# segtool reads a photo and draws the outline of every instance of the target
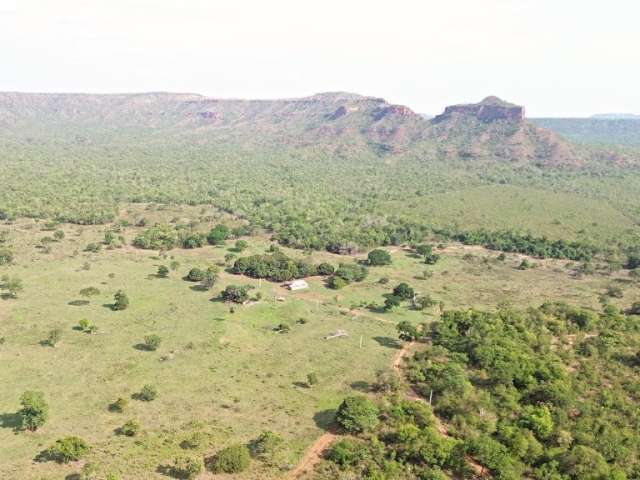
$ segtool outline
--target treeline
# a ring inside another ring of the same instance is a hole
[[[577,261],[587,261],[600,251],[597,247],[586,243],[578,242],[569,242],[562,240],[551,240],[545,237],[538,237],[528,234],[522,234],[511,231],[497,231],[477,230],[470,232],[459,232],[455,233],[443,232],[447,237],[467,245],[480,245],[490,249],[505,252],[512,252],[524,254],[540,258],[550,258],[567,259]]]
[[[256,255],[238,258],[234,263],[230,270],[232,273],[245,275],[254,278],[259,278],[266,279],[277,282],[288,281],[297,278],[301,278],[316,275],[329,275],[333,273],[334,269],[332,265],[325,263],[315,265],[308,261],[304,260],[295,260],[280,252],[276,252],[271,254]]]

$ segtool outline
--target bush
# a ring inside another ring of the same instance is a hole
[[[151,334],[144,337],[144,346],[146,350],[150,351],[154,351],[158,349],[161,343],[161,337],[155,334]]]
[[[328,264],[330,263],[323,262],[318,265],[317,270],[318,275],[328,276],[333,274],[335,270],[333,266],[334,265]]]
[[[145,384],[139,393],[138,396],[139,399],[145,401],[152,401],[157,398],[157,390],[155,386],[149,384]]]
[[[114,302],[112,306],[113,310],[119,311],[127,309],[129,305],[129,300],[127,294],[122,290],[118,290],[114,296]]]
[[[387,310],[391,310],[396,307],[400,306],[402,299],[401,297],[394,295],[390,295],[386,297],[384,304],[384,309]]]
[[[74,436],[70,436],[58,440],[44,452],[45,457],[59,463],[67,463],[80,460],[90,449],[87,443],[83,440]]]
[[[203,280],[205,275],[205,272],[199,268],[194,267],[190,270],[185,278],[188,281],[195,282],[199,282]]]
[[[361,396],[346,397],[339,407],[336,416],[336,420],[339,426],[348,433],[359,433],[373,430],[379,423],[378,417],[379,413],[378,409],[368,398]]]
[[[396,286],[393,290],[393,295],[398,297],[404,300],[409,300],[413,298],[415,294],[414,290],[407,283],[403,282]]]
[[[20,403],[22,407],[18,412],[18,415],[20,419],[20,428],[31,431],[35,431],[45,423],[48,418],[49,407],[44,399],[44,393],[37,391],[25,391],[20,398]]]
[[[97,253],[101,251],[102,247],[99,243],[90,243],[85,247],[85,251],[92,253]]]
[[[164,278],[168,277],[169,273],[170,272],[168,267],[164,265],[159,265],[157,273],[158,277],[163,278]]]
[[[170,250],[178,245],[178,236],[174,227],[167,225],[156,225],[149,228],[137,236],[133,241],[133,245],[141,249],[162,250]]]
[[[184,455],[180,455],[174,459],[173,472],[174,476],[183,479],[191,479],[195,478],[203,472],[204,466],[202,459],[199,457],[195,457]]]
[[[330,448],[327,454],[327,459],[343,467],[355,465],[369,457],[369,453],[367,447],[363,442],[353,439],[346,438],[335,442]]]
[[[368,273],[367,268],[361,265],[355,264],[340,264],[334,274],[349,283],[354,282],[359,282],[365,279]]]
[[[439,260],[441,255],[433,253],[431,254],[425,255],[425,261],[424,259],[425,264],[432,265],[436,264]]]
[[[13,260],[13,255],[12,251],[6,248],[2,248],[1,250],[0,248],[0,265],[6,265],[10,264]]]
[[[258,438],[251,442],[249,448],[252,455],[253,456],[268,465],[274,466],[278,466],[284,463],[284,453],[285,441],[281,436],[270,431],[265,431],[258,436]]]
[[[221,293],[221,296],[223,300],[232,302],[240,304],[243,303],[249,299],[248,288],[247,286],[228,285]]]
[[[100,294],[100,290],[98,288],[94,287],[88,287],[81,289],[79,292],[80,295],[84,297],[88,297],[95,296]]]
[[[377,266],[390,265],[392,262],[391,256],[386,250],[380,249],[376,249],[369,252],[367,259],[367,264],[371,266]]]
[[[225,448],[219,452],[214,460],[212,467],[214,473],[238,473],[248,469],[250,462],[250,454],[247,446],[236,444]]]
[[[316,373],[312,372],[307,375],[307,383],[309,386],[313,386],[317,384],[318,382],[318,378]]]
[[[182,448],[189,449],[194,449],[198,448],[202,446],[206,443],[206,436],[201,432],[195,432],[184,439],[180,444]]]
[[[124,435],[132,437],[136,435],[140,432],[141,426],[136,420],[132,419],[128,421],[120,428],[120,432]]]
[[[244,251],[248,246],[248,243],[244,240],[237,240],[234,247],[235,251],[240,252]]]
[[[128,400],[124,398],[120,397],[116,401],[109,405],[109,410],[113,412],[122,413],[124,412],[128,405]]]
[[[52,347],[54,347],[58,345],[62,339],[62,331],[59,327],[50,331],[49,332],[46,340],[45,341],[46,344]]]
[[[207,236],[207,240],[210,245],[223,245],[228,238],[229,238],[230,234],[229,228],[225,225],[219,224],[212,228],[212,229]]]
[[[519,270],[527,270],[535,267],[535,264],[527,259],[523,259],[519,266],[518,267]]]
[[[327,280],[327,287],[333,289],[337,290],[342,288],[348,285],[348,282],[342,278],[334,275]]]

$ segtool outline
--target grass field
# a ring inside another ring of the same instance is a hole
[[[384,297],[401,280],[445,303],[446,308],[489,307],[504,301],[520,305],[538,305],[546,300],[559,300],[598,309],[597,299],[612,282],[623,287],[625,297],[613,300],[623,306],[639,299],[638,290],[623,273],[577,277],[566,261],[543,260],[535,270],[517,270],[521,257],[510,254],[504,262],[496,261],[497,253],[475,247],[447,246],[429,279],[417,279],[427,267],[407,249],[392,247],[393,265],[371,268],[366,280],[337,291],[326,288],[320,277],[309,278],[309,291],[289,292],[277,284],[223,273],[212,292],[199,291],[181,278],[192,267],[221,262],[230,246],[171,251],[165,259],[155,253],[127,247],[93,254],[82,252],[86,243],[100,241],[104,231],[99,227],[61,226],[67,236],[46,253],[35,247],[46,233],[33,221],[21,220],[7,227],[16,252],[15,265],[0,267],[0,273],[20,276],[25,286],[18,299],[0,300],[0,336],[5,338],[0,357],[0,478],[57,479],[79,471],[81,464],[36,463],[33,458],[62,435],[79,435],[94,447],[86,460],[98,464],[103,472],[114,472],[127,479],[166,478],[161,470],[181,451],[180,443],[192,432],[201,431],[209,440],[197,452],[208,457],[227,444],[249,441],[265,429],[279,433],[287,439],[289,463],[292,467],[304,450],[331,421],[332,413],[345,395],[366,389],[378,370],[389,366],[398,345],[395,325],[398,321],[427,322],[435,318],[438,308],[423,313],[403,307],[389,313],[367,305],[383,303]],[[50,406],[50,420],[36,433],[14,432],[20,393],[30,389],[43,391]],[[259,302],[236,307],[235,312],[215,298],[224,285],[252,283],[264,298]],[[109,412],[108,405],[119,397],[129,398],[145,384],[155,384],[160,395],[152,403],[131,399],[125,414]],[[283,474],[254,461],[250,471],[236,478],[278,478]],[[116,435],[115,430],[132,417],[140,422],[144,432],[134,438]],[[115,291],[124,289],[132,302],[128,310],[117,312],[109,308]],[[271,244],[264,235],[247,238],[250,248],[241,255],[263,252]],[[163,339],[155,353],[137,348],[145,335],[154,333]],[[62,341],[56,348],[39,344],[54,327],[62,330]],[[174,260],[181,264],[167,279],[155,277],[158,266]],[[350,262],[355,259],[315,251],[312,261]],[[85,305],[77,305],[80,289],[93,286],[101,291]],[[93,336],[73,329],[83,317],[100,328]],[[157,212],[158,218],[193,214],[186,208]],[[339,329],[348,330],[349,337],[324,341],[324,336]],[[318,374],[319,384],[310,389],[303,385],[309,372]],[[277,334],[273,328],[282,322],[292,326],[288,334]],[[129,242],[140,229],[129,227],[124,234]],[[284,249],[289,256],[302,257],[303,252]],[[386,285],[378,282],[383,276],[390,280]]]

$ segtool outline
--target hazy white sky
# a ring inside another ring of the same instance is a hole
[[[526,106],[529,116],[582,116],[600,112],[640,112],[640,0],[321,0],[0,0],[0,90],[59,92],[113,92],[168,91],[195,92],[217,97],[269,98],[303,96],[322,91],[342,90],[383,97],[425,113],[438,113],[446,104],[476,101],[491,93]]]

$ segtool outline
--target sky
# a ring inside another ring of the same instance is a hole
[[[102,93],[156,91],[191,92],[221,98],[290,98],[328,91],[346,91],[382,97],[391,102],[407,105],[419,113],[437,114],[448,104],[478,101],[491,94],[525,106],[528,116],[586,116],[596,113],[623,112],[640,113],[640,3],[636,0],[321,0],[0,0],[0,91]]]

